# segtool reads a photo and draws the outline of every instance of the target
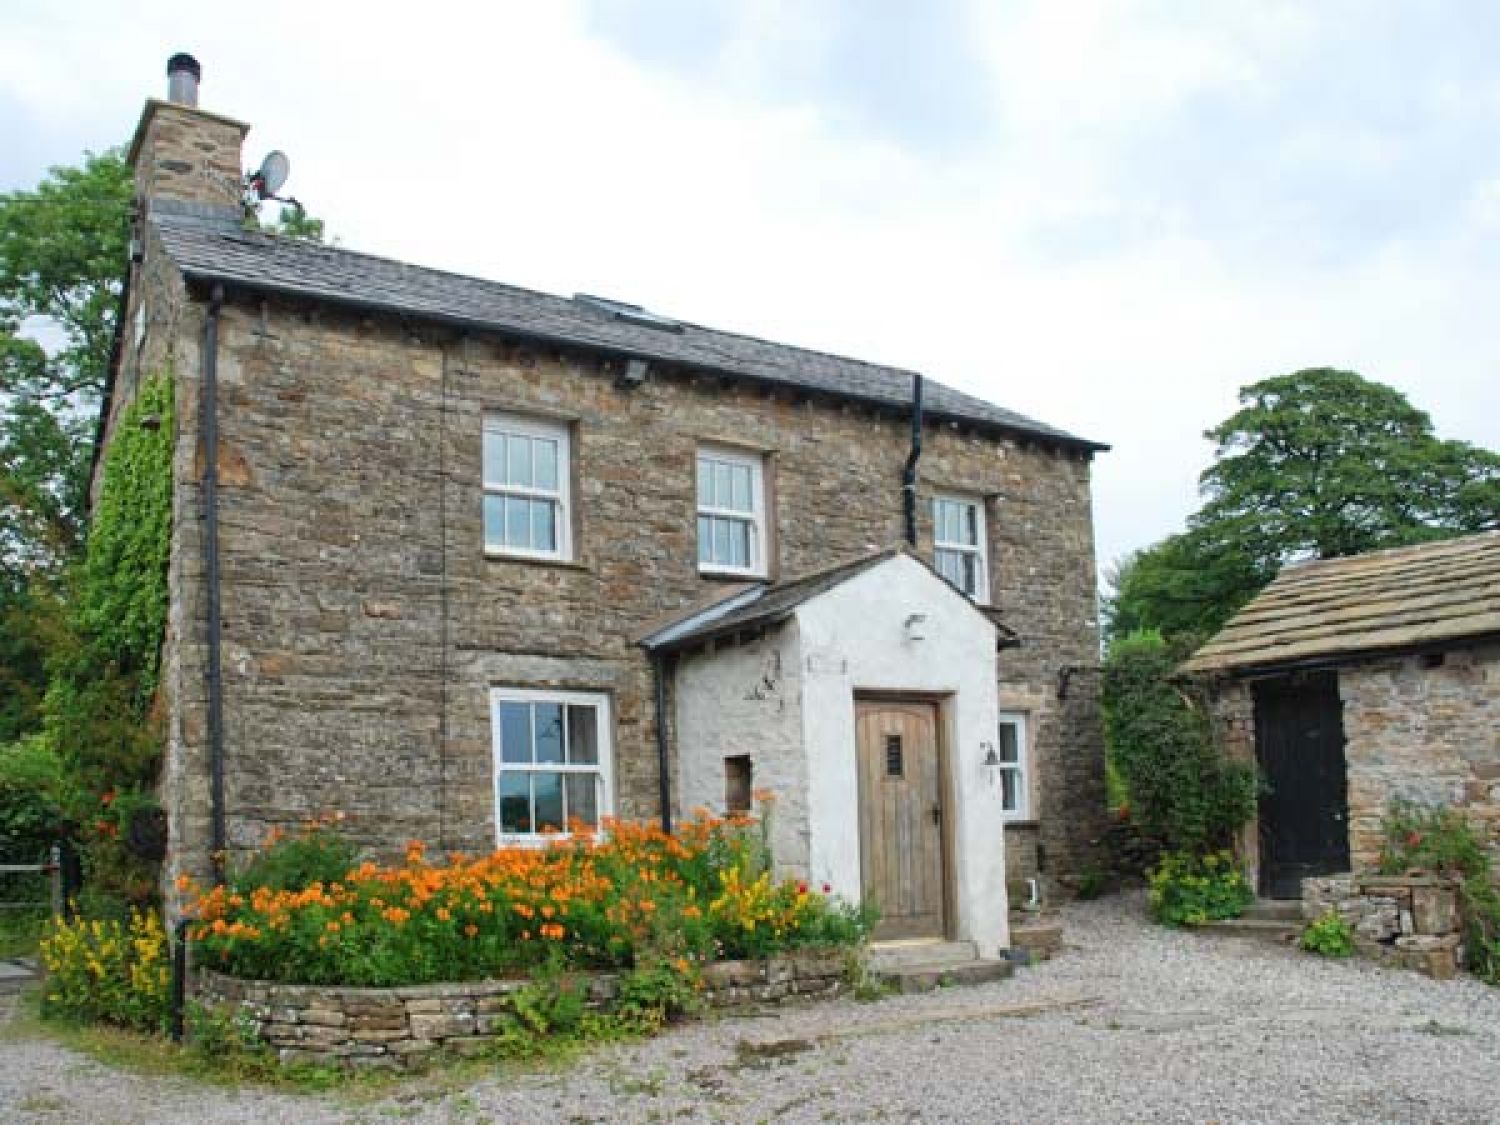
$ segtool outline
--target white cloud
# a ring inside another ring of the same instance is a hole
[[[1364,67],[1362,36],[1379,34],[1381,52],[1398,50],[1400,33],[1333,4],[973,3],[953,16],[974,59],[917,54],[902,83],[948,81],[985,99],[963,142],[933,152],[910,121],[870,128],[871,78],[857,67],[822,69],[845,21],[876,8],[755,0],[675,45],[670,18],[640,32],[667,61],[609,35],[583,3],[430,4],[395,19],[364,3],[263,4],[254,15],[166,0],[124,8],[99,2],[12,18],[0,47],[0,111],[6,131],[66,146],[56,160],[127,138],[144,96],[162,93],[166,55],[192,49],[204,64],[203,105],[253,122],[246,160],[280,147],[293,158],[289,187],[351,247],[545,289],[601,291],[703,322],[907,366],[1116,447],[1096,462],[1096,508],[1103,561],[1175,529],[1195,503],[1195,478],[1209,454],[1200,432],[1232,411],[1237,386],[1305,365],[1347,366],[1402,388],[1450,434],[1500,447],[1500,337],[1482,295],[1496,290],[1500,168],[1467,139],[1500,125],[1500,101],[1483,69],[1421,70],[1432,44],[1413,40],[1411,74]],[[1395,86],[1362,113],[1363,90]],[[1446,35],[1476,34],[1455,18]]]

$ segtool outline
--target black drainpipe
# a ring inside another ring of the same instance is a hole
[[[668,658],[660,653],[652,653],[652,663],[655,681],[655,716],[659,779],[660,820],[663,832],[670,835],[672,831],[671,796],[667,723],[667,697],[666,693]]]
[[[904,527],[905,539],[912,548],[917,547],[917,465],[920,460],[922,449],[923,401],[923,376],[919,373],[913,373],[913,397],[911,421],[911,438],[910,451],[904,467],[902,489],[903,493]]]
[[[225,874],[226,828],[224,790],[223,733],[221,662],[221,598],[219,565],[217,471],[218,443],[217,412],[217,359],[219,316],[225,297],[223,285],[213,285],[204,328],[203,377],[200,402],[200,427],[204,448],[204,465],[201,479],[208,630],[205,678],[207,691],[207,716],[211,777],[211,860],[216,883],[223,883]]]

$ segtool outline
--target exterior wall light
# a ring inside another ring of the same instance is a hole
[[[927,615],[920,613],[913,613],[906,618],[903,626],[905,639],[910,643],[926,639],[926,627]]]

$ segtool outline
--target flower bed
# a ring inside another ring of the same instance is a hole
[[[612,822],[602,840],[579,833],[542,847],[510,847],[478,859],[455,855],[431,864],[419,842],[409,845],[405,864],[394,868],[368,863],[301,885],[255,884],[254,871],[278,871],[277,857],[308,848],[308,839],[275,842],[246,876],[201,894],[187,906],[196,963],[243,979],[350,986],[402,986],[522,975],[543,967],[559,970],[627,968],[666,963],[685,973],[711,961],[764,958],[804,947],[852,947],[865,941],[871,920],[864,912],[795,881],[772,878],[760,825],[698,817],[670,836],[653,827]],[[318,864],[295,864],[303,876]]]

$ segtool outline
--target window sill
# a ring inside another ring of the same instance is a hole
[[[765,573],[699,568],[698,577],[705,580],[717,582],[764,583],[771,581]]]
[[[512,553],[488,549],[484,553],[484,557],[487,562],[504,563],[547,567],[584,572],[591,572],[593,568],[589,564],[573,559],[555,558]]]
[[[1003,822],[1006,829],[1012,828],[1030,830],[1039,829],[1041,824],[1038,819],[1030,817],[1024,817],[1006,816]]]

